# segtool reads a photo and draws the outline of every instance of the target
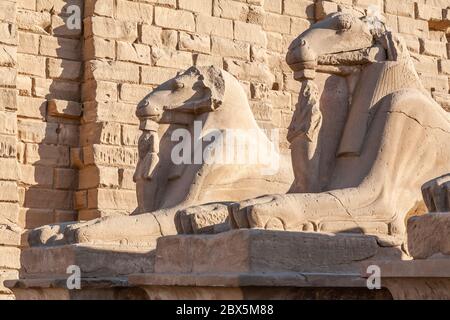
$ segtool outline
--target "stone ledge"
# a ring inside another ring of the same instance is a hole
[[[346,287],[366,287],[366,280],[362,278],[359,274],[344,274],[304,273],[287,272],[283,273],[254,273],[190,274],[177,274],[169,273],[147,274],[135,274],[128,277],[129,286],[176,286],[199,287],[228,287],[232,288],[243,287],[306,287],[337,287],[341,288]]]

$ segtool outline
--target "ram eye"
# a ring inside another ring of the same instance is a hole
[[[352,25],[352,20],[347,18],[340,18],[342,19],[338,19],[337,25],[337,29],[340,31],[345,31],[351,29]]]
[[[179,81],[175,81],[174,84],[173,88],[174,90],[178,90],[183,89],[185,85],[184,84],[184,83]]]

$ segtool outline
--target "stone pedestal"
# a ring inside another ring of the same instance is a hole
[[[450,259],[405,261],[405,257],[399,247],[382,247],[377,237],[351,234],[327,234],[254,230],[237,230],[215,235],[181,235],[160,238],[155,251],[119,251],[115,248],[85,246],[77,245],[48,248],[35,248],[25,251],[23,257],[27,272],[21,280],[7,282],[7,286],[11,288],[19,299],[236,299],[373,299],[450,298]],[[67,290],[66,280],[68,276],[65,272],[68,265],[79,265],[82,271],[82,290]],[[381,271],[381,290],[371,290],[367,288],[368,266],[378,266]]]
[[[366,285],[366,280],[360,275],[361,261],[382,260],[401,260],[402,254],[398,247],[381,247],[375,237],[349,234],[327,234],[254,230],[238,230],[212,236],[174,236],[159,239],[156,251],[155,264],[155,272],[151,274],[137,274],[129,276],[129,285],[145,288],[149,299],[330,299],[392,299],[387,290],[369,290]]]

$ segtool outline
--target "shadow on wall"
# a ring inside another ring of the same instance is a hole
[[[34,79],[34,94],[47,99],[47,104],[42,106],[41,114],[43,119],[40,123],[31,123],[39,128],[28,128],[32,130],[40,130],[41,139],[36,143],[26,145],[26,163],[32,163],[33,167],[29,166],[34,172],[34,183],[30,186],[26,187],[23,196],[24,206],[28,212],[25,216],[25,228],[32,228],[47,224],[77,220],[77,212],[74,205],[74,195],[78,185],[78,171],[71,162],[71,149],[79,147],[79,129],[82,110],[81,100],[82,62],[82,41],[83,33],[81,20],[84,15],[80,6],[81,15],[79,16],[81,29],[69,29],[66,23],[71,16],[76,13],[69,13],[69,8],[76,3],[82,6],[83,1],[64,0],[65,6],[49,8],[49,12],[52,16],[52,23],[47,35],[42,35],[41,46],[45,46],[45,53],[39,52],[45,57],[46,69],[45,79]]]

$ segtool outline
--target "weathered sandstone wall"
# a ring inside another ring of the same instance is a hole
[[[76,219],[77,215],[73,203],[74,192],[77,187],[77,171],[71,163],[70,154],[72,148],[79,147],[79,127],[81,111],[82,39],[82,29],[70,30],[66,25],[68,5],[76,5],[82,8],[83,1],[70,1],[24,0],[18,1],[17,10],[18,41],[17,88],[18,100],[17,125],[19,176],[19,189],[21,210],[20,219],[23,228],[33,228],[40,225]]]

